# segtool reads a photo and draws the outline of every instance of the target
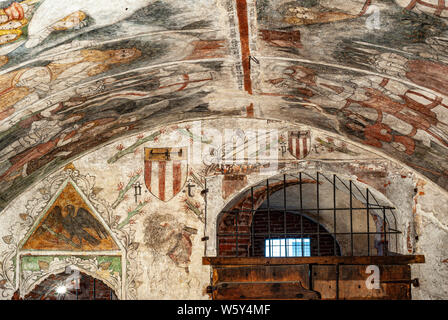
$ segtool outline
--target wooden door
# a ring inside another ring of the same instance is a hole
[[[213,299],[226,299],[230,300],[249,299],[292,299],[296,300],[313,299],[321,299],[330,300],[334,299],[349,300],[381,299],[388,300],[408,300],[412,298],[411,291],[411,285],[418,286],[418,279],[411,279],[410,263],[425,263],[424,256],[339,257],[277,258],[250,258],[203,257],[203,263],[212,266],[213,270],[212,284],[206,289]],[[372,271],[368,271],[368,266],[377,266],[378,270],[379,288],[368,285],[367,280],[373,276]]]

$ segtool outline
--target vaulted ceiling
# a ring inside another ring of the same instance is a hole
[[[0,134],[0,210],[32,183],[75,158],[119,137],[179,121],[217,117],[249,117],[289,121],[322,129],[366,145],[414,169],[448,190],[448,39],[447,32],[448,2],[443,0],[155,0],[26,0],[22,2],[3,0],[0,4]]]

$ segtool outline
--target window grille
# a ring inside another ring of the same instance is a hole
[[[382,256],[393,255],[397,251],[399,233],[393,208],[386,203],[378,201],[369,189],[360,185],[355,181],[342,179],[335,175],[329,177],[319,172],[313,174],[302,172],[294,175],[288,174],[268,179],[250,188],[222,212],[218,221],[217,239],[219,256],[255,257],[332,256],[342,255],[347,256]],[[313,197],[313,205],[307,205],[306,200]],[[294,190],[295,196],[291,196],[286,190]],[[304,194],[305,188],[308,193]],[[342,193],[345,198],[341,198]]]

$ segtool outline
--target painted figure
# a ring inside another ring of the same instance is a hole
[[[408,10],[413,10],[415,11],[433,15],[443,17],[448,17],[448,8],[445,3],[445,1],[437,0],[394,0],[398,5]]]
[[[152,214],[145,220],[145,245],[157,252],[167,255],[176,265],[176,266],[184,268],[188,273],[188,268],[192,251],[192,244],[191,237],[198,232],[197,230],[183,225],[181,223],[177,222],[175,218],[168,214],[164,215],[158,214]]]
[[[82,23],[86,17],[92,18],[95,24],[90,28],[85,29],[90,30],[105,27],[127,18],[139,9],[151,4],[155,0],[135,0],[131,1],[113,0],[72,0],[68,1],[54,0],[43,0],[39,7],[35,11],[28,28],[28,40],[25,45],[28,49],[37,46],[49,36],[53,32],[59,30],[65,30],[83,27]]]
[[[329,79],[331,75],[318,76],[316,71],[308,67],[300,66],[289,66],[284,68],[282,77],[268,80],[269,83],[278,88],[286,87],[294,91],[294,95],[303,96],[305,101],[317,104],[324,103],[336,107],[347,120],[346,127],[363,135],[365,144],[381,148],[383,142],[389,143],[399,151],[411,156],[415,151],[415,138],[425,139],[427,146],[432,140],[443,146],[448,147],[448,136],[444,133],[444,129],[448,128],[446,124],[438,120],[437,114],[431,110],[439,106],[446,108],[443,99],[422,90],[410,89],[396,81],[375,76],[369,76],[352,79],[350,83],[343,80]],[[412,65],[413,71],[405,70],[402,64],[409,64],[409,61],[396,54],[383,55],[377,66],[394,74],[402,74],[414,79],[425,77],[425,72]],[[426,84],[440,90],[444,87],[440,69],[424,79]],[[421,135],[423,131],[427,136]]]
[[[72,52],[58,56],[56,60],[44,67],[26,68],[6,74],[0,76],[0,120],[4,119],[13,113],[28,107],[33,103],[38,101],[42,97],[51,92],[59,92],[74,84],[79,82],[84,79],[100,74],[110,69],[112,65],[130,62],[140,56],[141,52],[133,47],[128,49],[108,50],[104,51],[98,50],[83,50]]]
[[[4,9],[0,9],[0,55],[6,55],[15,50],[25,42],[26,34],[25,30],[28,26],[34,10],[35,4],[41,0],[26,0],[22,2],[14,2]]]
[[[31,10],[32,7],[28,6],[25,2],[21,3],[13,2],[9,7],[0,10],[0,46],[7,43],[12,42],[18,39],[22,34],[22,28],[28,24]]]
[[[308,5],[298,2],[294,5],[293,2],[288,3],[283,9],[279,8],[278,10],[282,11],[286,23],[299,26],[304,25],[309,25],[323,23],[328,23],[347,20],[350,19],[354,19],[360,16],[371,14],[372,10],[368,8],[372,5],[372,0],[350,0],[346,1],[334,0],[320,0],[309,2],[314,5]]]

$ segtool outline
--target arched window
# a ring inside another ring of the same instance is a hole
[[[218,255],[224,257],[299,257],[322,256],[383,256],[396,254],[398,245],[398,236],[401,232],[397,230],[394,208],[387,204],[379,202],[369,189],[354,181],[342,179],[335,175],[324,174],[319,172],[312,174],[303,172],[295,174],[288,174],[268,179],[252,187],[235,200],[221,214],[217,224]]]
[[[339,245],[332,235],[321,225],[303,215],[287,211],[273,210],[266,214],[266,210],[260,209],[255,212],[252,224],[253,233],[249,256],[280,257],[307,257],[320,255],[327,256],[333,256],[340,255],[340,250]],[[316,232],[319,227],[319,239]],[[320,252],[318,252],[318,242]]]

